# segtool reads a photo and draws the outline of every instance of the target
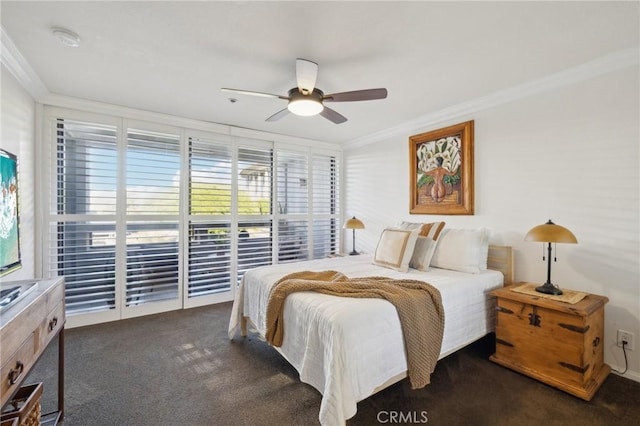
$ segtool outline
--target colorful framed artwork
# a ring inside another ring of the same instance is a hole
[[[473,163],[474,141],[474,121],[469,121],[409,137],[410,169],[410,214],[474,215],[474,172]]]
[[[18,160],[16,156],[4,150],[0,149],[0,277],[22,266],[21,264],[18,205]]]

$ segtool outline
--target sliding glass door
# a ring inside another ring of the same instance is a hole
[[[118,164],[118,121],[102,119],[100,123],[84,120],[54,118],[50,122],[49,132],[54,133],[54,141],[49,147],[52,178],[47,180],[47,193],[49,201],[49,232],[45,241],[49,249],[44,260],[51,275],[63,275],[65,279],[65,298],[67,312],[72,315],[76,313],[92,314],[98,313],[107,320],[119,318],[118,290],[116,286],[116,230],[118,176],[121,171]]]
[[[180,184],[181,166],[180,135],[171,128],[164,131],[148,130],[159,126],[139,125],[127,123],[126,144],[124,163],[125,179],[121,186],[125,186],[124,218],[123,223],[126,271],[121,272],[126,275],[124,286],[123,318],[134,315],[133,310],[148,313],[180,308],[180,264],[179,260],[180,222]]]
[[[46,120],[47,145],[43,151],[44,167],[41,192],[48,201],[47,214],[48,231],[43,241],[43,275],[63,275],[66,280],[66,305],[71,324],[93,323],[231,300],[236,286],[245,271],[258,266],[324,257],[339,249],[339,155],[335,152],[322,152],[305,147],[279,145],[273,141],[251,139],[47,107]]]

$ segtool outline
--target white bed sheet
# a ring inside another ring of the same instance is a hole
[[[301,292],[290,295],[285,301],[283,314],[285,326],[283,344],[278,350],[299,372],[301,381],[312,385],[323,395],[319,416],[322,425],[341,425],[356,414],[357,402],[373,394],[378,388],[393,378],[406,373],[407,368],[402,333],[397,313],[393,305],[385,300],[345,298],[311,292]],[[489,269],[477,275],[433,268],[428,272],[413,270],[403,273],[373,265],[371,256],[361,255],[261,267],[246,272],[236,292],[229,327],[229,337],[234,338],[242,316],[248,317],[262,337],[266,331],[266,306],[271,286],[283,276],[292,272],[307,270],[314,271],[337,270],[351,278],[370,276],[418,279],[429,283],[440,290],[445,313],[445,326],[440,358],[452,353],[494,330],[495,301],[486,293],[503,285],[503,274]]]

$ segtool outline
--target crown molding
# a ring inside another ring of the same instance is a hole
[[[508,103],[553,89],[573,84],[631,66],[638,65],[640,56],[638,48],[629,48],[612,53],[575,67],[535,80],[452,106],[384,130],[345,142],[343,146],[345,150],[354,149],[400,135],[404,136],[414,133],[418,129],[427,129],[437,124],[463,117],[500,105]]]
[[[49,91],[36,73],[17,48],[2,26],[0,26],[0,61],[7,69],[18,81],[29,94],[37,101],[49,94]]]

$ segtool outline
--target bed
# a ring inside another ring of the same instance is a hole
[[[401,328],[397,312],[392,304],[382,299],[354,299],[310,292],[299,292],[287,297],[284,304],[284,338],[281,346],[276,348],[298,372],[302,382],[310,384],[323,395],[318,419],[322,425],[341,425],[356,414],[358,402],[407,377],[407,365]],[[492,290],[512,283],[513,275],[511,247],[503,246],[488,246],[487,268],[475,274],[431,267],[427,272],[410,269],[404,272],[375,265],[371,255],[344,256],[301,262],[260,267],[246,272],[236,291],[229,326],[229,338],[233,339],[239,333],[246,337],[248,327],[264,338],[266,331],[266,307],[271,287],[284,276],[297,271],[339,271],[349,277],[383,276],[395,279],[417,279],[435,286],[440,292],[445,313],[444,331],[439,360],[477,340],[494,330],[495,302],[488,294]]]

